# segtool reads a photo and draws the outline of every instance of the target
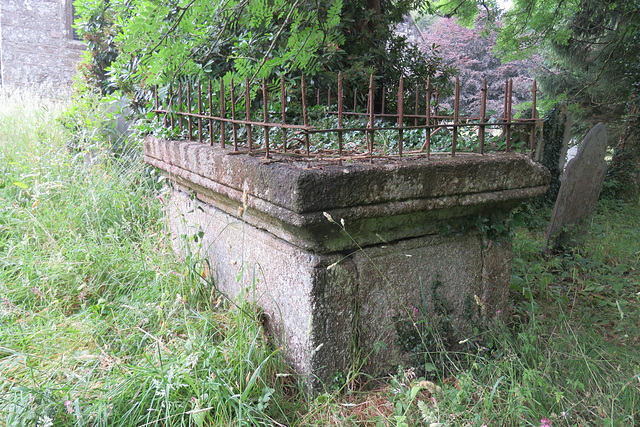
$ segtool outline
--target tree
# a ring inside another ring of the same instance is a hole
[[[108,69],[118,56],[118,49],[114,39],[119,31],[118,22],[122,22],[124,18],[129,16],[128,12],[131,7],[131,0],[91,1],[82,0],[74,3],[77,15],[81,17],[75,25],[79,34],[87,44],[80,70],[84,79],[90,86],[98,89],[104,94],[111,93],[114,88],[110,86],[107,73]]]
[[[480,91],[485,77],[488,85],[487,102],[487,109],[492,115],[501,117],[503,113],[505,80],[513,79],[513,100],[515,105],[531,100],[532,96],[533,75],[540,57],[534,56],[529,59],[505,62],[500,60],[493,51],[496,45],[497,34],[495,30],[487,28],[481,17],[476,18],[476,25],[470,29],[459,24],[457,18],[427,16],[417,22],[421,30],[423,42],[421,46],[423,51],[428,51],[437,46],[445,64],[449,65],[458,70],[461,86],[460,109],[473,114],[480,115]]]
[[[513,8],[506,12],[500,11],[493,0],[428,0],[423,4],[426,10],[448,16],[459,16],[462,22],[472,24],[480,9],[487,11],[487,25],[498,28],[498,50],[504,59],[522,58],[535,52],[543,54],[547,71],[540,75],[543,91],[552,95],[564,94],[581,112],[576,119],[579,132],[584,135],[585,130],[600,121],[607,123],[611,137],[611,146],[616,148],[610,170],[610,181],[620,195],[629,200],[637,200],[640,193],[640,141],[637,129],[638,123],[637,99],[640,93],[640,1],[633,0],[514,0]]]
[[[397,80],[400,75],[425,79],[443,70],[438,56],[423,57],[393,33],[392,28],[413,5],[413,1],[371,0],[199,0],[76,0],[81,18],[78,27],[85,36],[93,38],[92,28],[97,27],[100,33],[115,33],[106,43],[94,43],[89,47],[98,51],[90,54],[90,61],[116,50],[118,55],[109,56],[110,65],[95,65],[93,77],[111,90],[117,89],[132,93],[151,85],[166,85],[178,79],[230,78],[256,80],[284,73],[295,76],[303,73],[319,81],[330,81],[335,84],[336,73],[341,70],[347,78],[364,80],[372,72],[382,81]]]

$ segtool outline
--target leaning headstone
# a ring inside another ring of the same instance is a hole
[[[112,151],[120,153],[127,149],[126,145],[128,140],[131,135],[131,131],[129,128],[132,121],[128,119],[132,112],[129,106],[130,102],[126,97],[121,97],[111,101],[107,104],[102,106],[103,114],[107,119],[103,124],[103,132],[107,138]]]
[[[605,159],[607,144],[607,132],[604,123],[599,123],[589,132],[581,144],[576,155],[568,164],[562,179],[551,221],[547,231],[547,252],[555,252],[567,250],[579,243],[583,234],[582,226],[585,219],[592,214],[599,197],[607,166]]]
[[[549,189],[542,199],[543,204],[549,204],[556,200],[559,190],[561,177],[563,173],[572,123],[572,119],[568,112],[567,105],[563,103],[557,103],[543,119],[543,134],[536,147],[535,160],[545,166],[551,172],[551,181]]]

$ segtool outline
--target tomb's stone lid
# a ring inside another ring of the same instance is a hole
[[[347,241],[318,230],[328,225],[324,212],[349,222],[352,231],[362,238],[364,243],[382,238],[392,240],[436,233],[435,220],[439,221],[512,208],[527,199],[545,193],[550,177],[546,169],[526,156],[514,153],[483,155],[459,153],[455,157],[432,155],[430,159],[420,155],[403,158],[367,159],[318,160],[278,154],[267,160],[263,155],[234,155],[232,151],[195,142],[169,141],[147,136],[144,144],[145,160],[164,171],[179,184],[196,192],[198,198],[236,216],[244,215],[243,220],[272,224],[263,227],[277,235],[295,233],[297,244],[315,250],[325,251],[346,249],[349,245]]]

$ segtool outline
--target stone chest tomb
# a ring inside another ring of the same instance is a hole
[[[369,356],[366,364],[370,372],[382,372],[402,362],[403,354],[396,344],[394,317],[407,317],[424,304],[436,313],[436,304],[446,300],[450,316],[462,339],[478,317],[506,308],[510,274],[511,246],[507,239],[491,240],[477,228],[465,226],[479,217],[505,219],[510,210],[524,200],[544,193],[549,177],[545,169],[518,153],[435,159],[417,159],[379,164],[363,162],[342,163],[267,161],[258,157],[229,155],[229,151],[195,142],[175,142],[148,137],[145,142],[145,161],[163,170],[174,184],[169,209],[170,224],[177,249],[184,252],[187,241],[179,236],[202,234],[198,247],[209,261],[217,288],[233,296],[249,287],[265,313],[269,331],[284,339],[286,356],[300,374],[308,375],[313,383],[328,380],[335,373],[351,366],[356,349]],[[373,347],[382,341],[385,349],[376,353]],[[432,290],[434,280],[443,285]]]
[[[266,329],[283,348],[286,358],[316,391],[358,362],[364,371],[377,376],[408,362],[409,353],[401,341],[401,326],[422,320],[444,324],[452,344],[472,337],[474,327],[507,307],[512,247],[509,240],[492,232],[504,226],[512,209],[522,202],[545,193],[550,179],[548,171],[525,155],[510,151],[507,131],[507,152],[488,154],[481,152],[455,153],[457,111],[453,119],[454,141],[448,155],[425,152],[401,156],[373,156],[373,119],[364,130],[369,139],[369,156],[317,156],[268,149],[270,125],[265,112],[263,149],[251,151],[251,128],[246,129],[248,150],[225,144],[224,135],[236,134],[236,127],[261,125],[228,117],[222,104],[219,117],[188,113],[190,137],[197,120],[199,136],[203,126],[214,130],[214,119],[221,124],[214,143],[188,140],[172,141],[149,136],[144,139],[145,161],[161,170],[172,182],[168,216],[175,250],[208,259],[214,285],[229,296],[245,295],[255,299],[263,311]],[[175,124],[174,111],[156,107],[156,111]],[[313,129],[305,121],[301,128],[306,144]],[[428,110],[424,127],[430,132],[435,123]],[[398,121],[401,145],[403,122]]]

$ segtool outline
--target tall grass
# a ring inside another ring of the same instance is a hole
[[[28,93],[1,92],[0,99],[0,279],[0,425],[133,425],[270,425],[285,415],[271,397],[283,390],[279,373],[286,373],[279,351],[272,348],[261,330],[255,308],[244,302],[224,308],[203,271],[194,270],[198,260],[179,261],[173,257],[164,229],[162,203],[163,180],[137,157],[115,158],[105,139],[93,131],[90,151],[79,149],[59,120],[67,105]]]

